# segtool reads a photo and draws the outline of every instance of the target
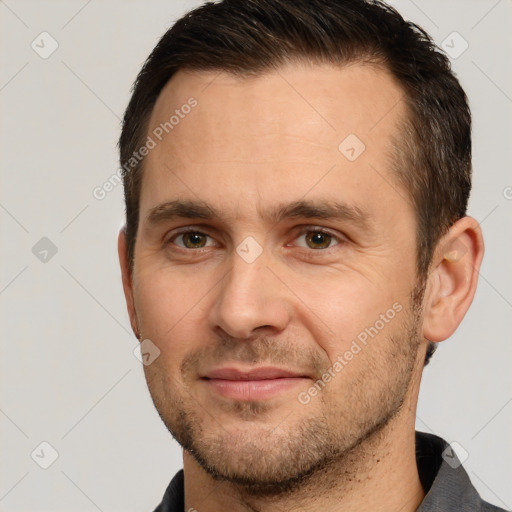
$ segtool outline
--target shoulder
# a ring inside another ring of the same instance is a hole
[[[425,491],[426,495],[417,512],[463,511],[468,512],[506,512],[505,510],[483,500],[472,483],[455,452],[445,440],[435,435],[416,431],[416,457],[419,476]]]
[[[182,512],[184,509],[184,472],[182,468],[172,479],[167,488],[160,504],[155,508],[154,512]]]

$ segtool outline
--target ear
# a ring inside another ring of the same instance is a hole
[[[121,270],[123,288],[129,316],[132,329],[135,335],[139,340],[140,334],[137,316],[134,303],[133,287],[132,272],[130,267],[130,263],[128,259],[126,233],[125,226],[119,231],[118,242],[118,253]]]
[[[479,223],[472,217],[463,217],[451,226],[448,232],[440,241],[434,253],[426,288],[424,306],[423,336],[427,339],[434,342],[442,341],[451,336],[461,322],[473,300],[476,290],[480,267],[484,252],[484,243]]]

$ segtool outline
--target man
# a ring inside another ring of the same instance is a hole
[[[165,425],[183,448],[183,469],[173,478],[157,511],[378,511],[500,510],[481,500],[461,465],[443,459],[457,457],[440,437],[415,432],[415,413],[422,371],[436,345],[454,332],[473,300],[484,244],[477,220],[465,215],[471,183],[470,115],[465,95],[445,59],[425,33],[383,3],[358,0],[226,0],[204,5],[183,17],[164,35],[140,71],[124,120],[120,149],[124,178],[127,222],[119,237],[119,254],[128,309],[133,330],[148,354],[159,354],[143,366],[152,398]]]

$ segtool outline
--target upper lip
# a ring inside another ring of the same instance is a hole
[[[248,380],[262,380],[282,378],[307,377],[303,374],[284,369],[273,367],[261,367],[248,370],[242,370],[232,367],[224,367],[207,372],[203,377],[209,379],[218,379],[239,381]]]

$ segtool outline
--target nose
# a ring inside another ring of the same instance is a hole
[[[278,276],[277,272],[270,269],[269,260],[264,251],[255,261],[249,262],[245,261],[238,253],[234,252],[230,258],[230,269],[219,284],[215,301],[210,314],[210,327],[216,332],[222,331],[232,337],[239,339],[247,339],[256,334],[276,335],[283,331],[290,322],[291,304],[288,290]]]

